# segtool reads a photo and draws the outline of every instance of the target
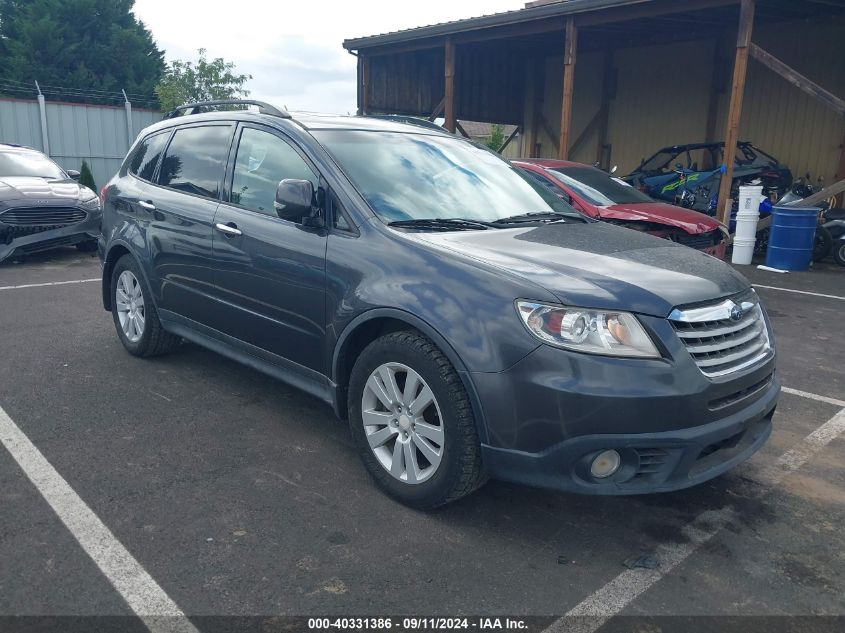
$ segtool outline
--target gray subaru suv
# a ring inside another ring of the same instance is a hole
[[[428,508],[458,499],[492,478],[586,494],[637,494],[681,489],[715,477],[751,456],[767,440],[780,389],[770,324],[758,296],[745,278],[714,257],[668,241],[587,219],[492,152],[424,124],[373,117],[295,116],[264,103],[239,101],[184,105],[141,133],[120,170],[103,190],[104,215],[99,250],[103,265],[102,303],[112,314],[119,340],[132,355],[151,356],[174,350],[184,338],[274,376],[332,405],[337,415],[347,420],[364,464],[380,487],[405,504]]]

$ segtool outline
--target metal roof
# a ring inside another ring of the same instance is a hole
[[[648,3],[652,0],[562,0],[557,2],[492,14],[407,29],[381,34],[344,40],[343,47],[348,50],[353,50],[425,38],[449,35],[479,29],[509,25],[546,18],[595,11],[610,8]]]

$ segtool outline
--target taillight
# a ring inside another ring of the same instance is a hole
[[[101,205],[105,204],[105,200],[109,186],[107,185],[106,185],[101,188],[99,195],[99,197]]]

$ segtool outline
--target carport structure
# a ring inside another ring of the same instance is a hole
[[[459,119],[520,125],[522,155],[619,164],[623,174],[637,166],[643,157],[666,145],[724,140],[729,148],[741,139],[751,141],[779,158],[797,174],[808,172],[829,181],[845,178],[845,4],[842,0],[540,0],[518,10],[344,41],[344,48],[358,55],[358,113],[391,113],[445,119],[444,126],[453,132],[460,128]],[[728,175],[722,179],[719,199],[727,201],[733,164],[727,160]]]

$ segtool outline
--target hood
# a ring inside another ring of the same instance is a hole
[[[408,234],[414,239],[522,277],[552,292],[562,304],[588,308],[625,310],[665,318],[675,306],[717,299],[744,291],[751,285],[744,277],[719,260],[698,251],[646,234],[599,222],[586,224],[558,223],[526,228]]]
[[[598,208],[599,216],[602,220],[619,220],[652,222],[681,229],[690,234],[697,234],[704,233],[718,229],[720,225],[718,221],[711,217],[699,212],[664,203],[654,202],[650,203],[640,203],[620,204]]]
[[[71,179],[61,180],[53,180],[37,177],[2,177],[0,181],[0,202],[23,201],[27,203],[58,203],[73,204],[96,197],[95,193],[90,189]]]

